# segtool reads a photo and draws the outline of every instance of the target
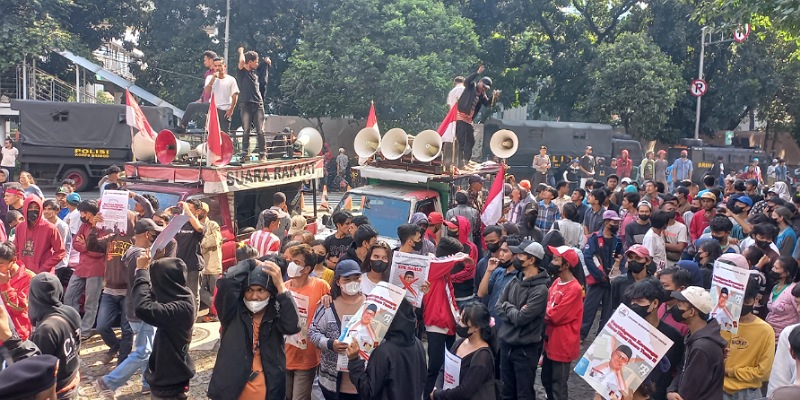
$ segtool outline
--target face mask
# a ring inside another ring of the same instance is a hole
[[[672,298],[672,296],[673,290],[665,290],[665,295],[663,299],[662,298],[662,302],[666,302],[671,300]]]
[[[387,269],[389,265],[388,263],[381,260],[371,260],[370,262],[370,266],[371,270],[378,273],[382,273]]]
[[[456,333],[459,337],[466,338],[470,337],[471,336],[469,332],[469,327],[460,325],[457,325],[455,329]]]
[[[356,281],[352,281],[345,284],[341,286],[342,292],[348,295],[356,295],[360,293],[361,291],[361,286],[360,282]]]
[[[545,264],[545,269],[548,273],[549,275],[554,276],[554,277],[559,275],[561,271],[561,265],[555,265],[551,263],[549,263]]]
[[[326,257],[326,255],[323,255],[315,254],[315,258],[314,263],[316,265],[321,264],[325,261]]]
[[[524,269],[523,262],[523,261],[517,258],[515,258],[512,262],[513,267],[518,271],[522,271]]]
[[[690,208],[691,212],[695,213],[695,212],[699,211],[700,208],[698,207],[693,206],[691,207]]]
[[[750,304],[752,305],[743,305],[741,309],[741,314],[742,316],[753,313],[754,305]]]
[[[643,271],[645,267],[645,264],[643,263],[638,262],[634,261],[628,261],[628,269],[633,273],[637,273],[637,274]]]
[[[782,279],[783,277],[781,273],[778,273],[774,271],[770,271],[769,274],[770,279],[773,281],[778,281]]]
[[[491,253],[493,253],[497,252],[500,248],[500,244],[498,243],[487,243],[486,246],[487,246],[487,250]]]
[[[498,265],[498,267],[506,269],[507,268],[512,265],[512,260],[511,260],[504,262],[500,262]]]
[[[618,233],[619,229],[619,225],[609,225],[609,231],[613,234],[611,235],[615,235]]]
[[[766,241],[756,240],[755,241],[756,246],[762,249],[766,249],[769,248],[770,242]]]
[[[261,301],[249,301],[245,300],[244,303],[247,308],[254,314],[259,312],[263,310],[267,305],[269,301],[269,297],[265,300]]]
[[[448,237],[454,238],[458,239],[458,231],[448,230]]]
[[[638,315],[643,318],[646,318],[650,313],[648,309],[649,309],[649,305],[644,306],[636,304],[631,304],[629,307],[632,311]]]
[[[675,306],[670,311],[671,316],[672,316],[675,321],[680,323],[686,320],[686,319],[683,315],[687,310],[682,310]]]
[[[414,251],[418,251],[422,250],[423,245],[423,241],[421,239],[420,241],[414,242],[414,246],[413,247]]]
[[[81,217],[80,216],[80,221],[83,223],[89,223],[89,220],[87,218]],[[29,215],[29,220],[30,218],[30,213]]]
[[[735,206],[731,208],[731,211],[735,214],[740,214],[743,210],[743,208],[738,206]]]
[[[28,222],[31,223],[35,222],[39,217],[40,213],[40,211],[36,210],[31,210],[27,211],[26,216]]]
[[[638,218],[642,221],[648,221],[650,217],[650,215],[639,214]]]
[[[303,267],[301,267],[295,263],[293,262],[292,262],[288,265],[287,274],[289,278],[293,278],[301,276]]]
[[[726,237],[724,236],[712,236],[712,238],[716,240],[721,244],[725,241]]]

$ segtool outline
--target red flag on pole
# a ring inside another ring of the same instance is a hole
[[[222,160],[222,137],[219,122],[219,118],[214,96],[212,95],[210,101],[207,122],[207,130],[208,134],[207,143],[207,165],[217,164],[218,162]]]
[[[372,101],[369,113],[367,120],[366,127],[370,127],[375,129],[378,133],[380,133],[374,106],[374,101]]]
[[[482,214],[481,215],[481,220],[485,226],[490,226],[496,224],[502,216],[503,204],[503,191],[505,171],[505,165],[501,165],[500,170],[496,176],[488,194],[486,203]]]
[[[126,88],[126,124],[136,129],[153,140],[155,140],[157,135],[156,135],[138,104],[128,90]]]
[[[451,108],[447,115],[440,125],[437,131],[442,137],[442,142],[453,142],[455,138],[456,123],[457,111],[457,106],[455,103]]]

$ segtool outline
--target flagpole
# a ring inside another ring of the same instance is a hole
[[[209,110],[207,114],[207,120],[205,133],[206,153],[206,166],[209,167],[211,166],[209,154],[210,154],[209,134],[210,124],[211,104],[216,104],[213,100],[215,94],[211,93],[211,98],[209,104]]]
[[[132,126],[129,126],[131,137],[132,142],[131,145],[131,149],[133,149],[134,132]],[[132,150],[132,162],[136,162],[137,161],[135,153]]]

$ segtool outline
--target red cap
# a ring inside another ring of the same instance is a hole
[[[444,221],[444,219],[441,213],[435,211],[430,213],[427,217],[430,225],[442,224]]]
[[[518,185],[528,191],[532,190],[531,189],[531,184],[529,180],[521,180]]]
[[[449,228],[450,229],[458,229],[457,219],[454,217],[453,216],[453,221],[443,220],[443,224]],[[457,222],[452,222],[455,221]]]
[[[554,255],[561,257],[573,268],[577,266],[579,262],[579,257],[577,253],[574,248],[567,246],[560,246],[558,247],[548,246],[549,251]]]
[[[639,244],[634,244],[627,250],[625,254],[633,253],[641,257],[650,258],[651,256],[648,249],[643,245]]]

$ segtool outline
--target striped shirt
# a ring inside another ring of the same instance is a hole
[[[258,231],[253,232],[249,240],[249,245],[253,247],[258,253],[260,258],[267,255],[277,254],[280,250],[281,243],[279,238],[274,234],[267,230],[263,229]]]

